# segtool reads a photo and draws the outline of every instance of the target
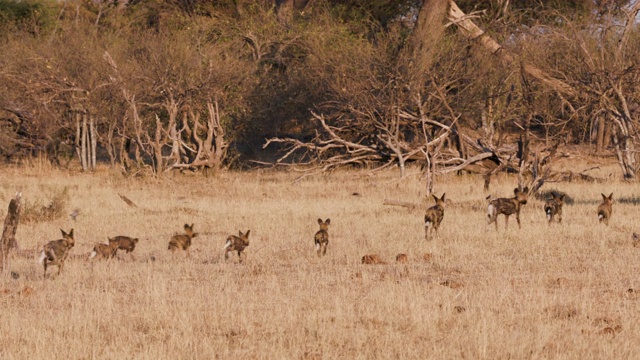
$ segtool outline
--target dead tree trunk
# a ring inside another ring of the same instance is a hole
[[[95,170],[96,164],[96,155],[97,141],[95,127],[94,118],[85,113],[76,113],[76,148],[81,164],[83,171],[91,170]]]
[[[9,259],[8,255],[10,250],[13,248],[18,248],[18,245],[15,236],[19,220],[21,209],[21,194],[19,191],[10,202],[8,212],[4,224],[4,228],[0,244],[0,272],[4,273],[9,266]]]

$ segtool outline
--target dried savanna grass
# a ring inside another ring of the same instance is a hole
[[[390,358],[407,359],[440,358],[458,359],[550,358],[579,359],[625,358],[640,351],[638,282],[640,247],[634,247],[633,231],[639,234],[637,184],[621,181],[598,183],[553,183],[553,191],[573,200],[564,202],[561,222],[550,227],[543,207],[548,197],[531,197],[520,209],[521,228],[487,225],[487,195],[510,198],[517,183],[516,175],[499,175],[492,178],[490,193],[483,192],[481,176],[448,174],[436,178],[436,194],[446,194],[446,213],[433,240],[424,241],[424,214],[430,203],[418,211],[383,205],[385,198],[411,202],[425,197],[420,169],[409,168],[407,177],[399,179],[397,171],[336,171],[325,177],[310,177],[296,181],[298,174],[272,171],[222,172],[210,177],[176,176],[168,179],[144,177],[123,178],[104,170],[76,176],[50,170],[0,168],[0,199],[9,200],[19,187],[25,199],[48,206],[55,194],[68,187],[66,210],[52,220],[22,221],[15,235],[22,249],[37,249],[74,227],[74,244],[60,274],[43,278],[43,268],[32,257],[13,256],[8,266],[15,275],[0,277],[1,328],[0,358],[252,358]],[[116,261],[85,261],[97,244],[116,234],[129,234],[141,239],[135,245],[135,258],[116,256]],[[199,234],[189,246],[191,257],[166,250],[175,231],[195,222]],[[225,246],[231,232],[236,237],[240,228],[245,235],[250,228],[250,246],[243,248],[240,264],[236,255],[224,262]],[[331,219],[329,250],[318,258],[315,243],[319,217]],[[596,213],[602,194],[615,194],[609,226],[599,226]],[[391,264],[372,266],[360,264],[367,253]],[[127,206],[117,193],[135,200],[136,207]],[[75,221],[67,215],[74,208],[83,209]],[[408,262],[397,264],[393,261],[399,253],[406,255]],[[590,166],[574,161],[577,173]],[[615,171],[615,164],[602,170]]]

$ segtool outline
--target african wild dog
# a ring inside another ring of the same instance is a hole
[[[499,214],[505,214],[505,228],[508,228],[508,222],[509,216],[515,213],[519,228],[521,228],[520,217],[520,213],[521,207],[527,203],[528,191],[528,187],[526,187],[522,190],[517,188],[513,190],[515,195],[513,198],[498,198],[490,201],[487,210],[487,224],[495,223],[496,230],[498,229],[497,218]]]
[[[327,248],[329,240],[328,228],[330,224],[330,219],[325,219],[327,220],[323,222],[320,218],[317,221],[321,229],[315,233],[314,238],[315,247],[318,257],[325,255]]]
[[[555,193],[551,193],[551,197],[545,202],[544,209],[549,225],[553,221],[555,216],[558,215],[558,222],[561,223],[562,221],[562,208],[565,196],[565,194],[558,196]]]
[[[237,251],[239,259],[239,263],[243,261],[242,257],[242,253],[245,248],[249,245],[249,241],[248,237],[251,230],[246,230],[248,231],[244,234],[240,230],[238,236],[232,235],[229,236],[223,249],[225,250],[225,260],[228,260],[228,254],[233,251]]]
[[[183,250],[187,252],[187,256],[190,256],[189,249],[193,238],[199,235],[193,231],[194,224],[193,223],[190,225],[185,223],[184,228],[185,234],[174,235],[171,239],[168,246],[168,250],[174,252],[177,250]]]
[[[58,276],[64,267],[64,263],[69,254],[69,250],[74,246],[75,242],[73,232],[75,231],[72,229],[67,233],[61,229],[62,239],[50,241],[50,242],[44,245],[39,257],[38,262],[44,265],[44,276],[46,278],[47,266],[58,265]]]
[[[603,201],[598,207],[597,211],[598,217],[599,222],[604,222],[608,226],[612,213],[612,202],[613,192],[608,197],[603,194],[601,194]]]
[[[426,213],[424,217],[425,235],[425,240],[429,240],[429,235],[432,228],[437,237],[439,226],[443,219],[444,215],[445,194],[443,193],[442,197],[438,198],[437,196],[433,195],[432,196],[436,203],[435,205],[427,209]]]

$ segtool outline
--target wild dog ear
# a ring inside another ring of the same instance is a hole
[[[319,217],[317,221],[319,225],[322,225],[323,223],[322,219],[320,218]]]
[[[612,200],[613,196],[613,193],[611,193],[608,198],[610,200]]]
[[[250,230],[247,230],[246,235],[245,233],[245,237],[248,237],[250,232]]]
[[[74,229],[72,228],[67,235],[72,238],[73,238],[73,235]]]
[[[527,187],[526,187],[521,191],[526,194],[529,192],[529,188]]]
[[[566,194],[561,194],[563,195],[560,195],[559,199],[560,201],[564,201],[565,197]]]
[[[192,223],[190,227],[192,230],[194,226],[194,223]]]
[[[514,190],[514,194],[516,195],[520,192],[519,188],[515,188]]]
[[[445,197],[446,193],[443,193],[442,197],[440,199],[443,203],[445,201]]]
[[[437,202],[436,203],[438,202],[439,198],[436,196],[432,194],[433,199]]]
[[[64,238],[67,234],[63,229],[60,229],[62,235]]]
[[[330,218],[327,218],[325,222],[328,226],[330,223]]]
[[[243,234],[241,230],[239,230],[239,235],[237,236],[242,237],[243,235]]]
[[[607,200],[609,198],[607,196],[602,193],[601,194],[601,195],[603,199],[603,200]]]

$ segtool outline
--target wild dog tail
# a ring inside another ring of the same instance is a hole
[[[545,206],[545,211],[547,219],[548,220],[552,219],[551,218],[552,212],[552,208],[549,206]]]
[[[95,250],[91,252],[89,258],[90,259],[92,259],[97,256],[97,252]]]
[[[488,207],[487,208],[487,223],[491,223],[494,218],[496,214],[497,209],[493,203],[489,203]]]
[[[604,213],[602,212],[598,212],[598,218],[601,222],[604,218]]]
[[[231,246],[232,245],[232,241],[229,239],[228,239],[224,247],[223,246],[223,250],[225,250]]]
[[[45,260],[46,256],[45,250],[42,250],[38,258],[38,262],[39,264],[43,264]]]

